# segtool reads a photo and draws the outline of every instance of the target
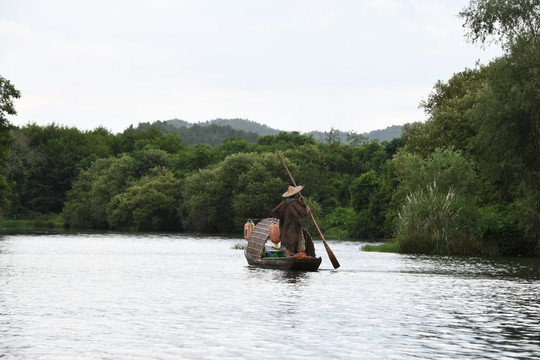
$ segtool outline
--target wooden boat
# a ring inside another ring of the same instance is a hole
[[[244,251],[245,256],[249,265],[262,268],[288,270],[307,271],[317,271],[321,262],[321,257],[316,257],[315,251],[311,235],[303,228],[304,237],[306,240],[306,253],[309,257],[300,258],[288,257],[273,257],[283,254],[283,249],[277,249],[271,246],[267,246],[266,244],[270,237],[270,233],[269,228],[271,224],[278,224],[279,220],[275,218],[267,218],[260,221],[253,229],[249,238],[247,246]]]

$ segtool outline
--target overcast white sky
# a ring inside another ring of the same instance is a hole
[[[217,118],[245,118],[282,130],[306,132],[312,130],[328,131],[332,128],[360,133],[426,119],[418,103],[429,94],[436,80],[447,80],[455,73],[474,66],[477,60],[484,64],[500,54],[499,48],[482,49],[466,43],[458,13],[468,4],[468,0],[158,0],[0,0],[0,75],[10,80],[21,91],[22,97],[16,101],[17,116],[9,117],[10,122],[19,126],[34,122],[40,125],[53,123],[87,129],[103,126],[116,133],[132,124],[177,118],[192,122],[211,120]]]

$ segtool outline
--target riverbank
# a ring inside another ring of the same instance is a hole
[[[58,214],[41,214],[35,218],[29,219],[3,220],[0,224],[0,231],[10,233],[39,232],[47,231],[64,232],[66,231],[63,218]]]

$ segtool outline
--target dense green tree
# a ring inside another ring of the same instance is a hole
[[[540,193],[539,177],[540,171],[540,91],[540,1],[534,0],[496,1],[492,0],[475,0],[459,14],[465,21],[464,26],[468,31],[469,41],[483,45],[492,42],[503,44],[504,55],[490,63],[489,76],[485,86],[479,92],[479,100],[471,112],[472,123],[478,133],[475,139],[473,150],[482,176],[492,189],[497,189],[497,197],[490,200],[518,203],[523,215],[519,217],[526,235],[526,241],[531,249],[535,243],[540,248],[540,206],[538,200]]]
[[[139,231],[181,230],[180,221],[177,211],[180,195],[180,183],[178,179],[175,179],[170,171],[163,170],[155,175],[144,176],[130,186],[124,191],[113,196],[107,207],[107,218],[110,227],[116,229],[123,229]]]
[[[402,135],[402,137],[392,139],[391,141],[383,141],[382,144],[387,154],[387,158],[390,159],[402,148],[406,145],[406,141],[405,140]]]
[[[82,132],[75,128],[69,128],[53,124],[43,127],[34,124],[30,124],[20,129],[14,128],[11,135],[15,141],[10,152],[11,157],[9,178],[14,183],[14,208],[11,216],[21,216],[33,212],[43,213],[54,212],[59,213],[62,209],[66,193],[71,187],[71,183],[77,176],[81,168],[86,168],[97,158],[110,156],[112,136],[107,130],[101,128],[88,132]]]
[[[487,67],[480,66],[476,69],[467,69],[462,72],[454,74],[448,82],[437,81],[433,91],[420,105],[429,117],[425,123],[410,124],[403,127],[403,136],[406,142],[405,149],[425,157],[437,148],[450,147],[460,150],[467,151],[471,140],[476,134],[470,120],[469,114],[470,110],[477,102],[479,91],[485,84],[487,76]]]
[[[134,151],[128,155],[135,159],[134,166],[135,173],[137,177],[141,177],[148,174],[152,169],[157,168],[167,168],[167,169],[171,167],[172,162],[169,156],[165,151],[161,150],[155,148],[150,145],[146,145],[145,147],[139,150]]]
[[[271,211],[281,200],[281,194],[286,191],[289,182],[282,164],[275,154],[271,153],[261,155],[255,154],[246,154],[238,160],[251,163],[248,170],[238,175],[238,178],[234,185],[231,202],[231,208],[234,214],[234,225],[235,229],[241,228],[246,219],[251,218],[263,218],[272,216]],[[297,169],[293,164],[292,169]]]
[[[170,154],[174,154],[181,151],[185,151],[190,147],[184,143],[182,141],[180,137],[174,134],[166,134],[165,136],[160,138],[160,140],[157,144],[160,149]]]
[[[435,184],[438,190],[443,193],[447,193],[451,190],[461,193],[469,193],[473,188],[475,182],[476,176],[473,164],[463,156],[462,151],[450,149],[437,149],[425,159],[419,155],[403,151],[398,153],[394,158],[393,163],[395,170],[396,179],[398,183],[397,188],[394,194],[394,201],[401,203],[405,200],[406,196],[424,189]]]
[[[478,43],[482,44],[491,43],[498,43],[502,44],[503,48],[507,48],[519,41],[525,39],[537,38],[540,34],[540,0],[471,0],[468,6],[463,9],[459,14],[464,20],[463,26],[467,32],[467,39],[473,43]]]
[[[389,216],[388,209],[390,204],[393,185],[388,177],[389,165],[387,169],[382,169],[382,173],[378,174],[373,170],[368,171],[355,179],[351,184],[349,188],[351,199],[351,205],[357,215],[354,228],[350,234],[351,237],[358,238],[382,238],[391,236],[391,230],[389,227],[391,220],[386,218]]]
[[[327,145],[331,147],[339,146],[341,144],[340,133],[337,129],[335,129],[332,127],[330,131],[327,134],[324,140]]]
[[[8,154],[12,141],[11,137],[9,133],[10,129],[10,125],[6,116],[9,115],[16,115],[16,111],[13,102],[13,100],[20,97],[20,93],[9,80],[1,76],[0,77],[0,218],[4,215],[9,205],[9,197],[10,191],[9,182],[7,178],[8,165]]]
[[[241,222],[248,218],[266,217],[270,215],[270,210],[277,205],[277,201],[290,183],[287,178],[287,174],[283,171],[278,158],[272,154],[261,155],[254,153],[247,154],[240,153],[229,156],[222,162],[217,165],[199,171],[188,176],[185,181],[181,211],[183,215],[183,225],[187,230],[201,232],[232,232],[239,228]],[[291,165],[291,172],[296,168]]]
[[[368,137],[364,135],[351,131],[346,134],[347,143],[352,146],[354,147],[356,146],[360,146],[368,142]]]
[[[365,220],[359,216],[357,212],[355,212],[353,208],[349,206],[345,207],[340,206],[333,209],[324,219],[324,226],[326,229],[324,237],[336,239],[351,239],[352,235],[359,226],[358,225],[359,221]]]
[[[136,150],[141,149],[148,145],[155,148],[161,149],[170,153],[185,149],[180,139],[176,137],[164,135],[156,126],[151,126],[143,130],[135,129],[131,126],[115,137],[112,145],[114,154],[117,155],[124,153],[130,153]]]
[[[538,200],[540,196],[540,123],[540,52],[540,42],[538,38],[534,43],[519,41],[511,46],[511,52],[493,62],[490,73],[490,77],[486,87],[480,92],[480,100],[472,111],[473,123],[478,132],[474,145],[474,153],[483,175],[489,182],[492,188],[498,188],[499,197],[494,200],[509,202],[517,201],[522,205],[523,215],[522,219],[531,243],[540,238],[540,207]]]
[[[46,161],[46,156],[42,150],[32,145],[32,138],[27,133],[15,128],[10,132],[13,140],[9,155],[9,163],[8,168],[9,174],[9,178],[12,184],[13,193],[11,197],[11,211],[12,217],[27,213],[29,205],[32,203],[32,197],[36,191],[43,191],[43,185],[39,171],[43,166]]]
[[[223,144],[215,146],[212,150],[212,156],[215,161],[220,161],[224,160],[227,156],[238,153],[248,153],[254,151],[254,145],[246,140],[241,138],[232,137],[225,140]]]
[[[206,233],[226,232],[231,230],[232,226],[233,215],[230,210],[229,204],[231,203],[232,189],[232,184],[239,174],[247,170],[248,164],[243,164],[239,163],[240,167],[236,168],[233,173],[226,173],[221,166],[217,165],[209,168],[202,169],[186,177],[185,182],[183,196],[184,200],[180,207],[179,211],[182,215],[182,222],[184,227],[190,231]]]
[[[151,123],[140,123],[135,131],[145,131],[153,127],[158,130],[163,134],[177,136],[184,143],[191,146],[198,144],[205,144],[213,147],[224,143],[229,138],[244,139],[251,143],[255,143],[258,137],[258,133],[248,130],[235,129],[231,125],[220,122],[220,118],[213,121],[204,123],[192,124],[180,120],[158,121]],[[245,124],[248,124],[247,128],[252,127],[244,120],[236,119]],[[259,124],[258,129],[264,129]]]
[[[306,144],[301,146],[293,147],[283,152],[287,166],[289,167],[290,163],[294,164],[298,166],[298,170],[292,173],[296,183],[304,186],[303,194],[310,197],[311,200],[319,203],[325,208],[335,206],[335,199],[338,194],[338,188],[333,185],[331,180],[333,176],[329,169],[324,150],[317,146],[310,144]],[[292,182],[288,176],[282,164],[281,166],[281,173],[285,175],[287,182],[292,185]],[[272,155],[277,159],[277,155]]]
[[[354,210],[358,212],[368,209],[370,204],[370,198],[373,194],[377,193],[380,187],[379,180],[374,170],[370,170],[354,180],[350,186],[351,199],[351,203]]]
[[[74,181],[72,189],[67,193],[67,199],[63,213],[67,226],[74,228],[92,228],[105,229],[109,227],[107,209],[109,203],[114,196],[124,191],[133,180],[136,174],[135,167],[135,160],[127,155],[119,158],[100,159],[94,162],[90,168],[82,171],[76,180]]]
[[[302,135],[298,131],[290,132],[286,132],[282,131],[277,135],[270,135],[262,136],[258,138],[256,143],[260,147],[262,151],[272,151],[277,148],[277,149],[284,150],[293,147],[308,144],[315,144],[315,141],[312,136]]]
[[[205,144],[213,147],[214,146],[224,143],[230,137],[243,138],[252,143],[255,143],[258,137],[257,133],[251,133],[240,130],[237,130],[228,125],[220,125],[215,123],[206,126],[195,124],[189,127],[181,127],[176,130],[176,134],[188,145]]]

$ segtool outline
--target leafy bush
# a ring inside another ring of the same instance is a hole
[[[350,238],[355,226],[357,215],[353,208],[347,207],[338,207],[333,210],[326,218],[324,222],[325,228],[325,237],[336,239],[346,239]]]
[[[523,216],[519,208],[513,204],[508,205],[497,205],[485,207],[480,210],[482,215],[484,228],[483,237],[487,253],[491,255],[506,256],[529,255],[534,254],[535,242],[529,241],[525,235],[525,231],[521,224],[520,220]]]
[[[108,220],[110,227],[120,229],[126,229],[138,231],[159,230],[180,230],[180,220],[176,210],[176,206],[179,200],[180,192],[179,180],[175,179],[170,172],[166,171],[158,176],[150,176],[142,178],[136,183],[130,187],[125,191],[114,196],[107,207]]]
[[[67,199],[63,213],[67,226],[74,228],[99,228],[104,229],[108,228],[107,207],[110,201],[114,196],[123,191],[134,175],[134,168],[135,160],[128,156],[124,156],[117,159],[112,158],[104,159],[99,159],[93,163],[89,169],[81,171],[78,177],[74,182],[72,188],[67,194]]]
[[[399,184],[395,196],[400,201],[410,194],[418,191],[424,189],[435,181],[439,190],[443,192],[447,192],[451,189],[457,193],[466,193],[471,188],[476,176],[472,162],[467,159],[461,151],[450,148],[439,148],[424,159],[419,155],[400,151],[394,158],[393,162],[395,167],[397,180]]]

